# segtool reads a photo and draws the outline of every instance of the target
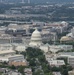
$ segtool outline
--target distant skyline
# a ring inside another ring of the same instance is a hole
[[[30,0],[33,2],[39,2],[37,3],[46,2],[51,2],[49,3],[53,2],[54,4],[54,2],[58,3],[63,2],[74,2],[74,0]]]
[[[69,3],[70,2],[74,2],[74,0],[30,0],[32,4],[33,3],[47,3],[45,2],[54,3],[61,3],[65,2]],[[14,2],[22,2],[22,0],[0,0],[1,1]],[[28,2],[28,0],[23,0],[24,2]]]

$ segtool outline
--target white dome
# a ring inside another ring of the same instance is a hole
[[[63,23],[67,23],[64,21],[60,22]]]
[[[42,40],[41,35],[41,34],[37,29],[32,33],[31,40]]]
[[[36,29],[32,34],[31,39],[31,41],[29,45],[34,46],[40,46],[42,43],[41,33]]]
[[[62,21],[61,24],[66,25],[68,25],[68,23],[64,21]]]
[[[61,37],[60,41],[72,41],[73,39],[72,38],[67,36],[62,36],[64,37]]]

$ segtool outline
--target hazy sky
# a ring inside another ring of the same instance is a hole
[[[74,0],[30,0],[30,1],[35,3],[39,3],[52,2],[74,2]],[[17,1],[23,1],[21,0],[7,0],[5,1],[13,2],[17,2],[15,1],[19,2]],[[26,1],[27,3],[27,0],[23,0]],[[3,1],[4,1],[4,0],[3,0]]]

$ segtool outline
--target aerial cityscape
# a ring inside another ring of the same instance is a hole
[[[74,0],[0,0],[0,75],[74,75]]]

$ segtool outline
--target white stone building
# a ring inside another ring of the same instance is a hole
[[[32,75],[32,69],[30,68],[25,68],[24,71],[25,75]]]
[[[51,65],[49,66],[54,66],[58,67],[64,65],[65,65],[65,64],[64,60],[52,60],[47,62]]]
[[[20,54],[18,55],[19,54],[14,54],[14,55],[2,56],[0,56],[0,62],[5,62],[3,61],[7,62],[18,61],[25,61],[24,56]]]
[[[74,56],[69,56],[68,58],[68,62],[74,69]]]
[[[16,52],[13,50],[5,50],[3,51],[4,50],[0,51],[0,56],[5,56],[14,55]]]
[[[62,50],[65,51],[69,51],[73,49],[73,46],[71,45],[55,45],[43,44],[45,45],[41,45],[40,47],[41,51],[42,49],[45,53],[49,51],[51,52],[55,52],[54,53]]]
[[[68,71],[68,75],[74,75],[74,70],[70,71]]]

